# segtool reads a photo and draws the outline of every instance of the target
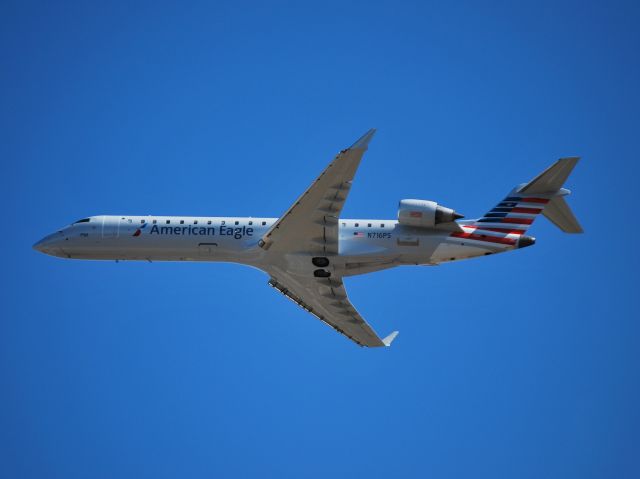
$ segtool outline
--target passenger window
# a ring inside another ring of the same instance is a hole
[[[383,223],[379,226],[382,228],[386,227],[385,226]]]
[[[180,220],[180,224],[184,224],[184,220]]]
[[[239,225],[239,221],[235,221],[235,225]]]
[[[368,226],[369,228],[373,226],[372,225],[371,223],[368,223]]]
[[[153,224],[156,224],[157,222],[157,221],[155,218],[153,221]]]
[[[166,220],[166,224],[170,224],[172,222],[170,220]]]
[[[355,223],[355,227],[359,227],[359,223]]]
[[[132,219],[128,219],[128,223],[132,223]]]
[[[193,224],[198,224],[198,220],[194,220]]]
[[[249,221],[248,223],[249,225],[253,225],[253,221]]]
[[[266,225],[266,221],[263,221],[262,224],[264,227]]]
[[[207,223],[209,225],[211,225],[212,221],[210,220],[208,220]]]
[[[145,221],[143,218],[141,221],[141,224],[144,224],[145,222]]]

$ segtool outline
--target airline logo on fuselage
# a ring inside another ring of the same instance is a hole
[[[135,237],[137,237],[141,235],[143,229],[145,229],[147,225],[147,223],[145,223],[145,224],[136,230],[133,235]]]
[[[149,232],[150,235],[167,235],[190,236],[230,236],[236,239],[241,239],[246,236],[253,237],[254,228],[245,226],[228,226],[222,225],[218,227],[210,226],[199,226],[195,225],[181,226],[162,226],[154,225]],[[140,236],[139,229],[134,236]]]

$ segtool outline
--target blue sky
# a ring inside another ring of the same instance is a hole
[[[0,477],[412,477],[631,478],[640,476],[640,388],[637,307],[637,195],[640,112],[639,10],[635,2],[555,2],[508,2],[342,2],[302,3],[174,2],[123,3],[3,2],[0,8],[0,191],[4,206],[0,300]],[[561,156],[583,156],[567,186],[575,192],[569,200],[587,233],[567,236],[542,219],[533,226],[536,246],[509,254],[429,268],[401,268],[346,280],[351,299],[378,332],[402,331],[391,349],[371,350],[357,348],[271,290],[261,272],[235,265],[65,261],[36,253],[30,246],[42,236],[83,216],[104,214],[279,216],[337,153],[371,127],[379,128],[359,171],[343,216],[394,218],[399,198],[431,198],[470,217],[481,215],[516,184],[529,179]]]

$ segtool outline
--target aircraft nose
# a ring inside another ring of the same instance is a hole
[[[33,244],[33,249],[40,252],[43,252],[44,248],[44,238]]]
[[[60,240],[62,240],[64,236],[61,232],[57,232],[46,236],[37,242],[32,246],[34,250],[41,252],[45,254],[55,255],[55,249],[59,248]]]

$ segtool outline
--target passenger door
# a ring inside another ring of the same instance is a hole
[[[119,236],[120,224],[124,219],[104,216],[102,220],[102,238],[105,239],[112,238],[116,238]]]

